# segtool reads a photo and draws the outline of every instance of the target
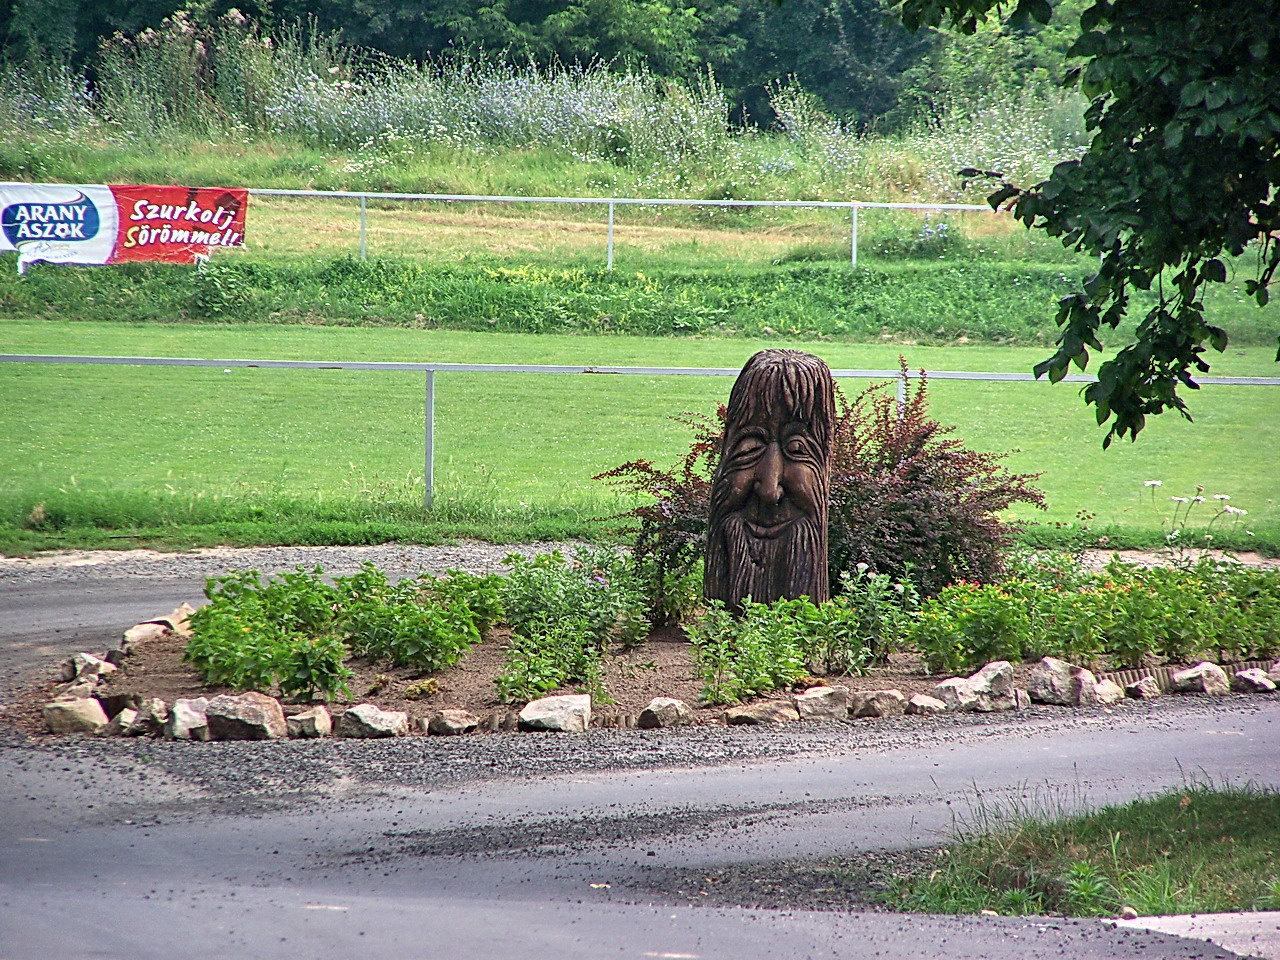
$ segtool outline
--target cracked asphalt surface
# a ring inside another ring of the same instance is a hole
[[[459,738],[206,744],[29,737],[0,724],[0,957],[170,957],[178,948],[204,956],[429,957],[491,956],[636,957],[1232,957],[1218,945],[1096,921],[892,915],[873,909],[876,878],[930,854],[979,801],[990,808],[1020,803],[1091,804],[1126,798],[1199,776],[1278,785],[1275,745],[1280,734],[1280,696],[1134,701],[1105,712],[1037,708],[1010,718],[975,716],[795,724],[779,729],[598,730],[579,735],[500,734]],[[130,623],[196,597],[207,566],[313,563],[279,549],[250,561],[140,557],[81,567],[0,562],[0,693],[72,651],[106,646]],[[454,549],[446,567],[491,562],[459,548],[385,548],[377,562],[414,572]],[[322,551],[326,569],[358,564],[368,551]]]

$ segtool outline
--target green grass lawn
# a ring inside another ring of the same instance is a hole
[[[423,452],[423,376],[325,371],[3,365],[0,378],[0,548],[9,552],[84,543],[311,541],[476,535],[496,538],[584,534],[599,528],[591,519],[617,511],[621,501],[590,476],[631,458],[672,461],[685,443],[684,429],[669,418],[684,411],[712,411],[728,394],[728,378],[442,374],[437,376],[436,510],[424,521],[420,507]],[[1082,509],[1096,515],[1089,526],[1119,543],[1156,543],[1173,495],[1193,495],[1196,483],[1249,511],[1231,542],[1280,548],[1273,451],[1280,447],[1278,387],[1208,387],[1190,398],[1196,423],[1158,417],[1136,443],[1100,450],[1101,433],[1071,384],[936,382],[931,389],[934,414],[974,448],[1009,452],[1011,469],[1043,472],[1050,511],[1019,513],[1027,518],[1070,525]],[[0,320],[1,352],[232,358],[445,361],[737,367],[770,341],[540,335],[265,325],[214,326]],[[835,368],[893,369],[901,352],[911,366],[937,370],[1024,371],[1044,355],[1044,349],[977,345],[942,347],[789,342],[823,356]],[[1233,348],[1214,365],[1215,374],[1274,376],[1270,350]],[[1144,480],[1162,480],[1154,499]]]

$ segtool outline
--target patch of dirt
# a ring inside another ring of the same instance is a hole
[[[1080,561],[1089,570],[1102,570],[1115,556],[1124,562],[1146,567],[1167,566],[1176,560],[1167,549],[1151,550],[1127,550],[1111,551],[1098,549],[1085,551]],[[1193,563],[1206,556],[1221,561],[1237,562],[1247,567],[1268,570],[1280,570],[1280,557],[1269,557],[1253,551],[1235,552],[1212,550],[1189,549],[1182,552],[1182,558],[1187,562]]]

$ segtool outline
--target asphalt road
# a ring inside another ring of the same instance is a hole
[[[197,744],[36,738],[0,730],[0,958],[225,956],[292,957],[751,957],[1018,958],[1234,957],[1207,942],[1087,920],[928,917],[802,909],[821,898],[791,884],[780,909],[751,886],[796,878],[799,863],[838,855],[858,858],[937,845],[960,819],[1019,805],[1067,806],[1129,797],[1196,776],[1279,785],[1280,697],[1133,702],[1111,711],[1034,710],[1016,720],[973,716],[838,724],[796,724],[782,730],[595,731],[581,735],[497,735],[450,739]],[[0,577],[0,665],[15,678],[84,646],[101,646],[135,619],[171,608],[192,571],[166,563],[113,578],[88,571]],[[737,876],[734,895],[691,907],[712,877]]]

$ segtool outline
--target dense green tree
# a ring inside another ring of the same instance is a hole
[[[1064,82],[1079,85],[1089,102],[1085,120],[1092,139],[1084,156],[1058,165],[1047,179],[1027,186],[1005,182],[998,172],[965,171],[1002,180],[990,203],[1010,207],[1017,218],[1101,259],[1097,273],[1060,304],[1058,350],[1034,370],[1056,381],[1074,364],[1085,370],[1092,350],[1101,350],[1103,327],[1116,328],[1128,315],[1133,290],[1154,290],[1156,302],[1115,356],[1099,365],[1096,382],[1083,391],[1100,424],[1111,422],[1103,445],[1118,437],[1136,438],[1148,417],[1172,409],[1190,417],[1179,388],[1196,388],[1194,376],[1209,370],[1205,349],[1224,350],[1229,336],[1206,317],[1204,295],[1208,285],[1226,282],[1232,270],[1249,270],[1245,291],[1265,305],[1280,259],[1280,0],[1223,0],[1210,4],[1179,0],[1093,0],[1080,15],[1069,55],[1077,61]],[[900,0],[900,12],[908,28],[943,24],[969,35],[1004,6],[997,0]],[[1054,13],[1048,0],[1019,0],[1012,14],[1048,23]]]
[[[730,88],[741,91],[753,86],[762,87],[793,78],[835,114],[866,124],[896,108],[903,86],[903,73],[935,45],[935,37],[909,33],[881,0],[745,0],[741,1],[733,29],[743,39],[741,52],[717,71]]]
[[[1047,99],[1066,71],[1067,52],[1074,38],[1068,26],[1073,16],[1078,18],[1086,0],[1059,0],[1050,24],[1041,24],[1029,18],[992,18],[980,24],[972,35],[961,36],[941,31],[928,31],[936,39],[915,64],[907,66],[900,79],[902,93],[894,113],[904,120],[922,114],[942,116],[955,104],[1025,96]]]
[[[424,57],[458,49],[476,48],[539,61],[585,62],[589,61],[648,62],[659,74],[682,75],[694,73],[709,51],[722,48],[718,43],[704,44],[703,39],[719,21],[715,15],[720,5],[692,0],[435,0],[429,3],[406,0],[277,0],[275,11],[280,21],[313,20],[322,31],[340,33],[345,42],[371,48],[396,56]]]
[[[101,41],[118,31],[128,35],[135,35],[147,27],[157,27],[163,19],[182,9],[190,11],[197,22],[207,22],[233,8],[259,20],[270,21],[272,0],[0,0],[0,44],[8,58],[18,61],[43,62],[68,62],[80,66],[90,63]]]

